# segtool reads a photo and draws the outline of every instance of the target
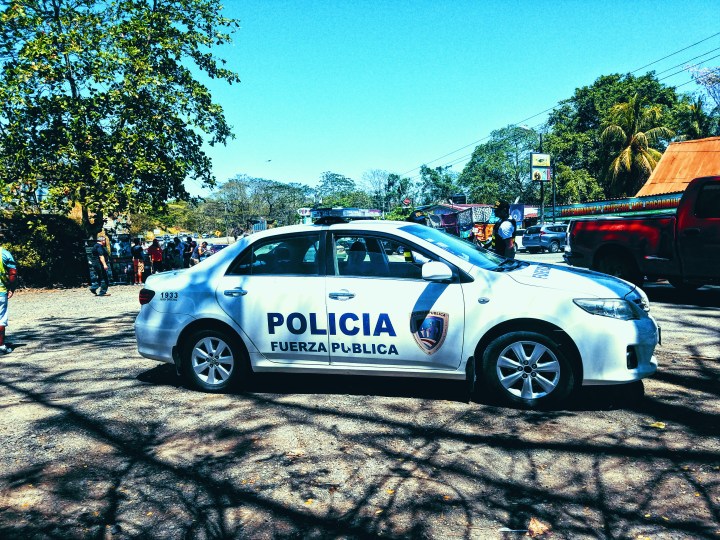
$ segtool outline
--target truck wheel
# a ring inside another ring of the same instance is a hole
[[[675,288],[682,291],[694,291],[698,289],[704,285],[702,283],[692,282],[687,281],[677,278],[678,279],[668,279],[668,282]]]
[[[504,401],[528,408],[542,407],[560,402],[569,396],[575,385],[575,375],[570,362],[563,354],[557,344],[542,334],[533,332],[517,331],[500,336],[490,343],[483,355],[482,365],[484,380],[490,391]]]
[[[620,253],[608,253],[600,258],[595,269],[600,272],[610,275],[618,277],[639,286],[643,284],[643,277],[640,273],[634,261],[627,256]]]
[[[556,253],[559,251],[560,247],[559,248],[559,243],[555,241],[554,241],[550,243],[549,250],[550,253]]]

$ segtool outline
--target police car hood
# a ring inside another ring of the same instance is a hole
[[[600,298],[625,297],[635,289],[634,285],[616,277],[589,270],[573,268],[541,263],[531,263],[527,266],[507,273],[506,275],[515,281],[524,285],[554,289],[574,294],[581,294],[586,297],[593,296]]]

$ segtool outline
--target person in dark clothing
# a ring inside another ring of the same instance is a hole
[[[143,284],[143,276],[145,267],[144,256],[144,251],[140,238],[135,238],[133,247],[131,248],[131,252],[133,263],[133,284]]]
[[[90,291],[98,296],[105,296],[109,295],[108,290],[109,286],[108,265],[108,253],[106,247],[106,237],[100,236],[92,249],[91,258],[93,268],[95,275],[90,287]]]
[[[197,246],[197,243],[193,240],[191,236],[187,236],[184,244],[183,257],[183,268],[189,268],[191,264],[191,257]]]
[[[509,218],[509,204],[504,201],[500,201],[495,208],[495,213],[498,219],[493,228],[493,250],[500,255],[511,259],[515,259],[515,247],[514,240],[516,229],[516,225],[515,220]]]

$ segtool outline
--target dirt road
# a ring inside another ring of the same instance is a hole
[[[258,377],[249,392],[219,396],[202,394],[182,388],[171,367],[143,359],[136,353],[132,325],[137,309],[137,287],[113,287],[109,298],[94,298],[85,290],[20,292],[11,301],[10,339],[18,345],[16,351],[0,359],[0,538],[369,538],[523,538],[529,528],[548,538],[720,538],[720,336],[720,289],[706,289],[681,299],[667,284],[649,287],[654,312],[663,326],[663,346],[656,351],[662,367],[656,378],[646,381],[644,398],[616,389],[593,389],[565,410],[531,412],[466,401],[461,384],[393,379],[293,376]]]

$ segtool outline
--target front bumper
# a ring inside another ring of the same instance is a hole
[[[660,337],[659,328],[651,316],[640,320],[628,321],[615,321],[596,332],[591,340],[581,348],[584,372],[583,385],[602,385],[631,383],[651,376],[657,371],[658,365],[654,352]]]

